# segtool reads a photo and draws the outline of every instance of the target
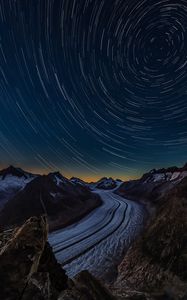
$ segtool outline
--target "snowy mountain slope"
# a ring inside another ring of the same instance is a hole
[[[75,177],[72,177],[69,181],[75,184],[79,184],[83,186],[86,186],[93,190],[96,188],[99,189],[107,190],[111,190],[119,186],[122,182],[122,180],[118,179],[114,179],[110,177],[109,178],[105,177],[104,177],[99,180],[95,182],[91,182],[89,183],[84,181],[79,178]]]
[[[165,181],[178,182],[180,181],[187,176],[187,171],[178,171],[174,172],[159,172],[151,173],[150,176],[146,179],[145,179],[144,183],[149,182],[163,182]]]
[[[169,191],[175,186],[179,184],[187,175],[187,163],[182,168],[174,167],[167,168],[167,169],[163,168],[158,170],[154,169],[147,173],[143,175],[140,179],[128,181],[123,183],[116,191],[117,194],[125,198],[137,201],[142,201],[147,204],[151,206],[150,208],[159,202],[160,199]]]
[[[116,180],[110,177],[109,178],[105,177],[102,178],[96,182],[93,182],[89,184],[89,187],[92,189],[96,189],[94,188],[106,190],[111,190],[115,188],[121,184],[123,182],[119,179],[116,179]]]
[[[1,226],[18,225],[23,222],[28,218],[32,216],[38,216],[43,214],[47,214],[49,223],[50,230],[61,228],[68,225],[84,216],[93,209],[101,204],[101,200],[87,188],[78,184],[76,185],[72,183],[58,172],[57,172],[46,175],[40,176],[27,183],[25,187],[20,190],[13,197],[3,208],[0,214],[0,222]]]
[[[79,184],[85,186],[89,186],[89,183],[86,182],[81,179],[76,177],[72,177],[70,180],[71,183],[75,184]]]
[[[16,193],[22,189],[37,176],[30,173],[26,172],[19,168],[15,168],[11,166],[6,169],[3,169],[0,173],[0,209],[2,209],[6,202],[15,196]]]

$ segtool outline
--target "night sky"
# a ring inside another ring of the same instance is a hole
[[[11,164],[36,172],[47,172],[59,170],[66,176],[78,176],[84,179],[98,178],[105,175],[124,178],[133,178],[152,168],[185,164],[187,153],[187,1],[173,0],[63,0],[0,0],[0,168]]]

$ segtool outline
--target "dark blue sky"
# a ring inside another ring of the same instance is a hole
[[[106,175],[125,178],[136,177],[145,171],[155,167],[183,164],[186,160],[187,146],[187,1],[113,0],[63,0],[41,0],[35,1],[1,0],[0,5],[0,167],[12,164],[34,171],[46,172],[58,169],[67,176],[78,176],[89,179]]]

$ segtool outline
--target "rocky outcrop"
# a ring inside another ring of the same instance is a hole
[[[67,290],[63,291],[58,300],[80,300],[78,299],[85,300],[115,300],[116,298],[95,278],[88,272],[87,271],[83,271],[77,275],[73,280],[69,282],[69,287]]]
[[[56,260],[51,247],[47,241],[48,226],[45,217],[33,217],[28,220],[19,228],[5,232],[0,235],[1,240],[0,251],[0,300],[29,300],[33,299],[38,300],[94,300],[113,300],[115,299],[107,289],[96,279],[86,271],[84,271],[79,274],[72,280],[67,277],[61,266]]]
[[[133,244],[133,245],[128,251],[124,259],[118,268],[119,274],[115,286],[115,291],[116,295],[120,296],[127,293],[128,290],[143,294],[146,299],[150,299],[150,294],[153,299],[168,299],[183,299],[187,291],[187,177],[182,181],[163,197],[154,219],[153,219],[141,238]]]
[[[41,299],[54,299],[66,286],[67,282],[67,278],[64,272],[56,261],[56,260],[47,241],[48,226],[44,217],[37,218],[33,217],[28,220],[23,226],[16,230],[4,245],[1,249],[0,254],[0,290],[1,300]]]

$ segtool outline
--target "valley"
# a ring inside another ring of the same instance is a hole
[[[187,224],[186,220],[187,208],[186,204],[187,194],[187,163],[182,167],[173,167],[151,170],[138,179],[124,182],[118,179],[104,177],[96,182],[88,183],[78,178],[67,179],[58,172],[50,173],[46,175],[32,175],[19,168],[9,167],[0,172],[0,200],[1,204],[0,217],[0,283],[1,295],[3,300],[33,299],[42,300],[48,299],[53,300],[138,300],[186,300],[187,288],[187,253],[186,240]]]
[[[112,280],[117,270],[117,266],[122,258],[124,253],[135,238],[141,231],[144,225],[147,216],[145,209],[142,205],[125,199],[113,193],[113,191],[105,191],[96,189],[95,193],[99,194],[103,202],[101,206],[97,208],[82,220],[64,229],[54,232],[49,235],[49,241],[52,246],[57,259],[63,266],[69,276],[72,277],[84,269],[88,270],[97,277],[106,280]]]

